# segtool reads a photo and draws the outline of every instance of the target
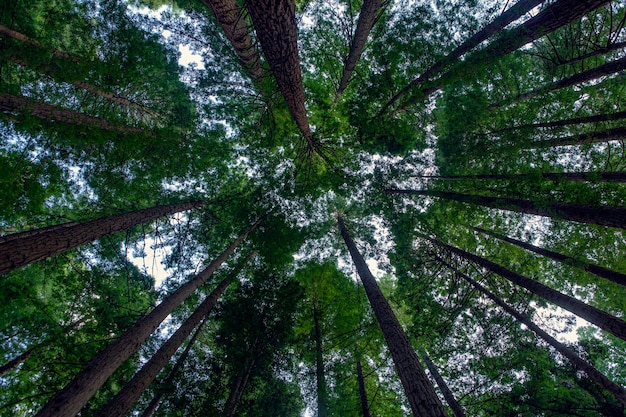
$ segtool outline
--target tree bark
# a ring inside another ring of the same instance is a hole
[[[128,412],[150,384],[157,376],[182,344],[192,332],[211,311],[218,300],[232,281],[231,277],[227,277],[214,289],[176,331],[158,350],[150,359],[99,413],[97,417],[123,417]]]
[[[522,147],[522,149],[536,149],[552,147],[589,144],[598,143],[603,143],[616,140],[622,140],[626,138],[626,128],[622,127],[617,127],[599,131],[579,134],[571,136],[533,141]]]
[[[533,173],[511,174],[486,174],[464,175],[418,176],[418,178],[450,180],[517,180],[538,179],[559,181],[586,182],[626,182],[626,172],[573,172],[551,173],[541,172]]]
[[[559,262],[582,269],[588,272],[616,283],[626,286],[626,274],[621,273],[592,263],[587,260],[583,260],[575,258],[556,252],[535,246],[531,244],[508,237],[495,232],[476,227],[470,227],[475,231],[492,236],[525,249],[544,256]]]
[[[316,375],[317,397],[318,410],[317,411],[317,417],[327,417],[327,406],[326,400],[327,396],[323,356],[323,351],[321,330],[320,323],[320,314],[319,310],[316,306],[314,300],[313,311],[316,352]]]
[[[35,417],[74,417],[117,368],[132,355],[168,315],[185,300],[199,287],[204,284],[217,268],[233,253],[236,248],[260,223],[265,217],[261,217],[240,235],[208,266],[191,280],[180,287],[153,309],[151,313],[141,319],[130,329],[93,359],[89,363],[77,376],[58,393],[37,413]]]
[[[528,200],[467,194],[452,192],[432,190],[414,190],[390,189],[385,190],[391,194],[411,194],[441,198],[499,209],[567,220],[577,222],[626,229],[626,208],[609,206],[594,206],[571,203],[553,202],[537,202]]]
[[[297,40],[297,28],[295,16],[295,0],[254,0],[246,3],[258,39],[271,70],[277,82],[278,88],[285,100],[290,112],[307,143],[310,151],[315,151],[315,145],[310,128],[305,105],[305,96],[302,82]]]
[[[448,415],[436,394],[422,367],[410,341],[377,284],[366,263],[346,229],[342,217],[338,215],[337,219],[341,234],[345,242],[362,282],[368,298],[385,338],[412,411],[414,417],[441,417]]]
[[[341,79],[337,91],[337,95],[341,95],[346,88],[353,71],[364,49],[368,36],[376,21],[378,14],[382,7],[382,0],[364,0],[359,16],[356,29],[350,47],[349,53],[345,61]]]
[[[121,230],[165,216],[179,212],[193,209],[203,206],[206,202],[183,202],[134,211],[102,218],[82,223],[73,222],[4,236],[0,236],[0,274],[4,274],[12,270],[63,252]]]
[[[559,342],[540,328],[527,316],[518,312],[480,284],[465,274],[459,271],[451,265],[439,258],[440,261],[455,272],[460,277],[464,279],[474,287],[485,295],[521,323],[522,323],[569,360],[572,365],[578,370],[584,372],[590,378],[612,394],[621,404],[626,404],[626,393],[623,388],[609,379],[588,362],[584,360],[570,348]]]
[[[616,317],[608,313],[578,300],[573,297],[564,294],[536,281],[479,256],[442,242],[436,239],[423,237],[432,243],[479,265],[499,275],[517,285],[522,287],[552,303],[580,317],[623,340],[626,340],[626,321]]]
[[[265,72],[261,64],[260,56],[253,42],[249,32],[249,28],[246,23],[243,11],[235,0],[205,0],[205,4],[210,8],[224,32],[226,37],[233,47],[236,54],[248,72],[253,81],[257,82],[265,76]]]
[[[428,355],[424,352],[422,355],[423,359],[427,366],[432,376],[435,380],[443,395],[446,401],[454,413],[455,417],[466,417],[465,413],[463,409],[456,400],[453,394],[444,380],[438,371],[436,367]]]
[[[239,374],[233,384],[232,384],[230,393],[224,407],[224,413],[225,417],[234,417],[243,396],[244,391],[247,385],[257,358],[257,350],[259,347],[259,343],[258,339],[255,339],[250,350],[249,360],[244,368],[243,372]]]
[[[32,355],[36,348],[40,347],[41,344],[37,344],[6,363],[0,367],[0,376],[4,375],[24,362]]]
[[[31,38],[26,35],[5,26],[0,24],[0,34],[11,38],[35,47],[44,50],[48,50],[52,55],[69,60],[75,62],[81,61],[80,58],[63,51],[56,49],[52,49],[50,50],[43,45],[39,42]]]
[[[360,360],[357,360],[356,367],[357,365],[357,379],[359,388],[359,392],[362,414],[363,412],[363,417],[372,417],[369,409],[369,405],[362,367]]]
[[[493,134],[497,134],[503,132],[514,130],[523,129],[545,128],[560,127],[581,124],[593,123],[626,119],[626,111],[622,111],[620,112],[578,117],[548,122],[543,122],[509,127],[490,132]]]

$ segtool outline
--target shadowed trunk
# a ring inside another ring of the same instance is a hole
[[[604,330],[626,341],[626,321],[616,317],[610,314],[551,288],[545,285],[486,259],[432,238],[422,237],[436,245],[462,257],[479,265],[526,289],[552,303],[582,318]]]
[[[459,271],[451,265],[439,258],[437,259],[454,271],[460,277],[464,279],[474,287],[485,295],[509,314],[522,323],[570,361],[574,368],[585,373],[590,378],[612,394],[621,404],[626,404],[626,393],[623,388],[609,379],[589,363],[576,354],[573,350],[556,340],[536,325],[529,317],[518,312],[494,294],[465,274]]]
[[[626,172],[593,172],[573,172],[551,173],[540,172],[534,173],[512,174],[482,174],[468,175],[416,176],[416,178],[451,180],[520,180],[537,179],[558,181],[587,182],[626,182]]]
[[[359,389],[359,394],[362,413],[364,417],[371,417],[369,409],[369,405],[362,367],[360,360],[357,360],[356,367],[357,365],[357,378]]]
[[[279,91],[284,98],[291,114],[305,139],[311,152],[315,149],[315,145],[310,128],[305,105],[305,96],[302,82],[297,40],[297,28],[295,16],[295,5],[294,0],[254,0],[246,3],[257,37],[277,83]]]
[[[561,127],[580,124],[595,123],[599,122],[619,120],[626,119],[626,111],[622,111],[620,112],[579,117],[548,122],[543,122],[509,127],[490,132],[492,134],[497,134],[503,132],[521,129],[548,128],[555,127]]]
[[[263,78],[265,74],[260,60],[260,56],[251,38],[243,11],[235,0],[205,0],[205,4],[210,8],[224,32],[226,37],[233,47],[236,54],[248,72],[252,80],[256,82]]]
[[[567,220],[577,222],[626,229],[626,208],[621,207],[584,205],[572,203],[552,202],[538,202],[527,200],[509,198],[467,194],[452,192],[432,190],[419,190],[385,189],[389,194],[411,194],[441,198],[499,209]]]
[[[32,355],[34,351],[43,344],[37,344],[3,365],[0,368],[0,376],[2,376],[14,369],[18,366],[24,362]]]
[[[327,417],[327,409],[326,400],[327,396],[326,391],[326,385],[324,368],[323,353],[322,339],[320,323],[320,314],[319,310],[316,306],[314,300],[313,311],[316,353],[316,375],[317,397],[318,406],[317,415],[319,417]]]
[[[26,35],[5,26],[0,24],[0,34],[19,41],[37,48],[46,51],[54,56],[66,59],[75,62],[81,61],[80,58],[63,51],[56,49],[51,49],[47,48],[39,42],[31,38]]]
[[[81,223],[73,222],[4,236],[0,236],[0,275],[12,270],[80,246],[116,232],[169,215],[179,212],[193,209],[203,206],[206,202],[183,202],[139,210],[98,219]]]
[[[424,352],[422,355],[423,359],[427,366],[432,376],[435,380],[443,395],[446,401],[454,413],[455,417],[466,417],[465,413],[462,407],[459,405],[450,389],[442,377],[439,373],[436,367],[428,355]]]
[[[602,143],[617,140],[623,140],[626,136],[626,128],[622,127],[617,127],[599,131],[586,133],[570,136],[534,141],[532,141],[521,148],[524,149],[536,149],[552,147],[575,145],[580,145],[598,143]]]
[[[339,228],[364,287],[365,291],[386,341],[414,417],[441,417],[448,415],[436,394],[421,365],[408,337],[399,323],[362,256],[347,231],[341,216],[337,216]]]
[[[53,397],[49,401],[35,417],[74,417],[101,386],[122,363],[132,356],[159,325],[171,312],[191,295],[194,291],[208,280],[213,273],[228,257],[247,236],[251,232],[260,224],[264,217],[261,217],[238,237],[208,266],[191,280],[184,284],[159,304],[146,316],[141,319],[130,329],[93,359],[89,363],[75,378]]]
[[[476,227],[470,227],[474,230],[486,234],[544,256],[562,263],[582,269],[588,272],[616,283],[626,286],[626,274],[621,273],[592,263],[588,261],[575,258],[556,252],[541,248],[525,242],[505,236],[495,232]]]
[[[379,12],[383,5],[382,0],[364,0],[359,16],[356,29],[350,47],[349,53],[345,61],[341,79],[337,91],[337,95],[341,95],[346,88],[353,71],[364,49],[368,36],[376,21]]]
[[[244,391],[254,368],[258,355],[259,343],[258,338],[254,340],[249,352],[249,358],[242,373],[239,374],[231,386],[231,390],[224,407],[224,413],[225,417],[234,417],[243,396]]]

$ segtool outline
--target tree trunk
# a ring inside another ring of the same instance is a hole
[[[260,59],[260,56],[251,38],[243,11],[235,0],[205,0],[206,5],[210,8],[224,32],[226,37],[233,47],[238,57],[254,82],[261,80],[265,75]]]
[[[623,111],[614,113],[585,116],[548,122],[544,122],[522,125],[509,127],[490,132],[493,134],[497,134],[503,132],[514,130],[523,129],[546,128],[561,127],[580,124],[593,123],[626,119],[626,111]]]
[[[615,398],[623,404],[626,404],[626,393],[623,388],[609,379],[589,363],[576,354],[573,350],[561,343],[541,329],[527,316],[518,312],[480,284],[465,274],[462,273],[451,265],[439,258],[440,261],[455,272],[458,276],[464,279],[474,287],[485,295],[502,308],[509,314],[522,323],[554,348],[561,354],[567,358],[576,369],[585,373],[586,375],[612,394]]]
[[[233,280],[230,276],[223,280],[183,323],[176,331],[158,350],[150,359],[99,413],[97,417],[123,417],[128,412],[150,384],[167,364],[178,349],[192,332],[211,311],[218,300]]]
[[[35,47],[44,50],[48,50],[44,45],[26,35],[5,26],[0,24],[0,34],[11,38]],[[49,50],[49,51],[52,55],[69,60],[75,62],[81,61],[81,59],[77,57],[66,52],[55,49]]]
[[[285,100],[290,112],[307,143],[310,151],[315,150],[315,145],[310,128],[305,105],[305,96],[302,82],[297,40],[297,29],[295,15],[295,0],[254,0],[246,3],[258,39],[271,70],[277,82],[278,88]]]
[[[445,409],[436,394],[421,365],[408,337],[401,326],[377,284],[366,263],[347,231],[342,218],[338,214],[337,219],[341,233],[363,284],[367,296],[383,333],[412,411],[414,417],[438,417],[447,416]]]
[[[582,260],[575,258],[556,252],[541,248],[525,242],[505,236],[495,232],[476,227],[472,227],[473,230],[492,236],[525,249],[544,256],[562,263],[582,269],[588,272],[616,283],[626,286],[626,274],[611,270],[592,263],[586,260]]]
[[[416,86],[425,82],[432,76],[436,74],[443,68],[452,63],[457,59],[469,51],[477,46],[485,40],[499,32],[511,23],[520,18],[526,13],[546,0],[520,0],[482,29],[464,42],[446,56],[438,61],[417,77],[395,95],[389,101],[383,108],[383,112],[401,98],[409,91]]]
[[[534,173],[510,174],[486,174],[464,175],[416,176],[419,178],[449,180],[519,180],[536,179],[560,181],[585,182],[626,182],[626,172],[573,172],[551,173],[540,172]]]
[[[224,413],[225,417],[234,417],[243,395],[246,386],[252,373],[253,368],[256,362],[257,354],[257,350],[259,346],[259,342],[256,338],[250,349],[250,359],[247,363],[242,373],[238,375],[232,386],[227,400],[224,407]]]
[[[575,145],[580,145],[598,143],[603,143],[616,140],[622,140],[626,138],[626,128],[622,127],[617,127],[599,131],[580,134],[571,136],[533,141],[522,147],[522,149],[536,149],[552,147]]]
[[[317,397],[318,408],[317,413],[317,417],[327,417],[327,405],[326,400],[327,396],[323,356],[323,351],[321,330],[320,323],[320,313],[314,301],[313,311],[316,352],[316,375]]]
[[[24,362],[31,356],[35,349],[41,346],[41,344],[37,344],[3,365],[0,368],[0,376],[4,375]]]
[[[261,217],[238,237],[209,265],[199,274],[190,281],[184,284],[154,308],[151,313],[141,319],[130,329],[93,359],[89,363],[77,376],[58,393],[37,413],[36,417],[74,417],[117,368],[132,355],[168,315],[185,300],[199,287],[206,282],[213,273],[248,235],[252,231],[260,224],[264,217]]]
[[[144,209],[106,217],[82,223],[73,222],[4,236],[0,236],[0,274],[4,274],[12,270],[77,247],[81,245],[139,224],[149,222],[158,218],[179,212],[193,209],[203,206],[205,202],[184,202]]]
[[[584,205],[572,203],[552,202],[536,202],[528,200],[467,194],[452,192],[432,190],[418,190],[386,189],[389,194],[413,194],[447,199],[499,209],[567,220],[577,222],[626,229],[626,208],[621,207]]]
[[[352,73],[364,49],[368,36],[376,21],[378,14],[382,7],[382,0],[364,0],[359,16],[355,33],[351,43],[349,53],[345,61],[341,79],[337,91],[337,95],[341,95],[346,88]]]
[[[359,389],[359,393],[362,413],[363,413],[363,417],[371,417],[367,395],[363,372],[360,360],[357,360],[357,377]]]
[[[447,244],[435,239],[424,237],[430,242],[477,264],[499,275],[517,285],[522,287],[552,303],[582,318],[604,330],[626,341],[626,321],[612,315],[553,289],[545,285],[486,259],[463,250]]]
[[[459,405],[450,389],[442,377],[439,373],[436,367],[428,355],[424,352],[422,355],[423,359],[427,366],[432,376],[435,380],[443,395],[446,401],[454,413],[455,417],[466,417],[465,413],[462,407]]]

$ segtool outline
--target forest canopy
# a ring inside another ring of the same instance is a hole
[[[626,3],[621,0],[331,0],[0,0],[0,416],[286,416],[624,417],[626,404],[626,149]]]

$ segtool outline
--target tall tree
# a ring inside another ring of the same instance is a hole
[[[435,365],[425,351],[422,355],[423,359],[427,366],[429,370],[431,375],[435,380],[445,399],[448,404],[454,413],[455,417],[465,417],[465,413],[463,409],[457,401],[452,392],[441,375],[438,371]]]

